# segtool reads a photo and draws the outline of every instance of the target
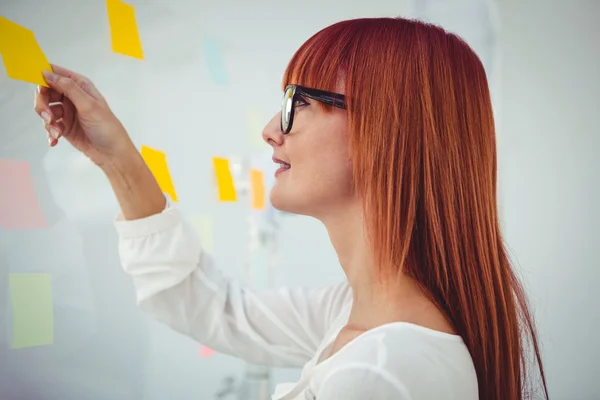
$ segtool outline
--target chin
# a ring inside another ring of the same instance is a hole
[[[289,203],[291,202],[287,201],[286,201],[285,197],[280,194],[275,192],[276,191],[271,191],[270,197],[270,201],[274,208],[280,211],[285,212],[292,213],[291,208]]]
[[[270,201],[274,208],[280,211],[288,213],[296,214],[300,214],[307,215],[307,204],[300,203],[299,199],[305,199],[304,196],[295,195],[290,193],[284,193],[274,187],[271,191],[270,196]]]

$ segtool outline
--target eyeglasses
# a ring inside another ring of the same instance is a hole
[[[295,112],[295,104],[298,96],[302,96],[333,106],[343,109],[347,108],[344,95],[312,88],[309,88],[293,84],[287,86],[284,92],[282,103],[281,118],[281,129],[284,134],[288,134],[291,130]]]

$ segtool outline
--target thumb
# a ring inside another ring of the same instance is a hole
[[[43,71],[44,77],[49,86],[61,93],[71,101],[79,113],[84,114],[91,111],[94,108],[95,100],[91,95],[86,92],[71,78],[55,74],[45,70]]]

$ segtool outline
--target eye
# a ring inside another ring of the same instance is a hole
[[[309,103],[301,96],[296,96],[294,104],[295,107],[303,106],[311,104]]]

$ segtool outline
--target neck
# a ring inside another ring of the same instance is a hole
[[[338,206],[334,213],[328,213],[327,217],[321,219],[327,229],[329,236],[353,293],[353,302],[348,327],[363,330],[369,329],[401,318],[403,307],[416,298],[415,294],[419,293],[415,281],[398,272],[398,277],[393,283],[387,282],[379,283],[376,275],[377,267],[374,263],[373,253],[367,239],[363,215],[360,204],[351,204],[346,206]]]

